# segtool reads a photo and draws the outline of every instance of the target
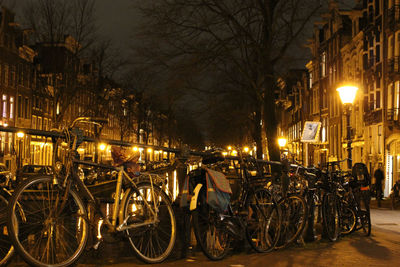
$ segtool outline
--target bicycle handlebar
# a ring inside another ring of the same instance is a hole
[[[80,122],[87,123],[91,123],[96,124],[100,126],[104,126],[102,125],[108,123],[108,119],[107,118],[95,117],[78,117],[72,122],[71,127],[72,128],[73,128],[75,124]]]

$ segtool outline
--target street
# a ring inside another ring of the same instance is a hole
[[[393,211],[388,209],[374,209],[371,211],[372,217],[372,233],[371,237],[365,237],[360,233],[356,232],[348,236],[342,237],[338,242],[334,243],[323,240],[311,243],[307,243],[303,246],[295,245],[285,249],[266,254],[258,254],[247,248],[243,252],[229,256],[225,260],[218,262],[213,262],[204,257],[201,251],[197,251],[190,255],[185,259],[178,259],[173,254],[170,259],[161,264],[149,265],[143,263],[138,260],[130,253],[128,245],[116,248],[115,245],[112,249],[116,255],[111,255],[110,251],[103,247],[98,251],[92,252],[88,252],[82,257],[77,266],[81,267],[102,266],[112,266],[116,267],[125,266],[163,266],[167,267],[186,266],[234,266],[307,266],[361,266],[365,267],[370,266],[399,266],[400,260],[400,210]],[[23,263],[15,260],[9,266],[27,266]]]

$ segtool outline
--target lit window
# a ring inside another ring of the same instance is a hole
[[[7,118],[7,95],[3,95],[2,98],[2,103],[3,101],[2,105],[3,109],[2,116],[3,118]]]
[[[10,119],[13,119],[14,117],[14,97],[10,97]]]

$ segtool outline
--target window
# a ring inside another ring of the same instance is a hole
[[[3,93],[2,98],[2,116],[3,118],[7,118],[7,95],[4,95]]]
[[[18,95],[18,116],[19,118],[23,118],[23,109],[22,100],[22,96],[20,95]]]
[[[42,130],[42,117],[38,117],[37,120],[37,129]]]
[[[376,91],[376,107],[378,110],[381,106],[380,104],[381,102],[381,96],[380,91]]]
[[[376,62],[380,62],[380,45],[376,45],[376,52],[375,50],[376,56]]]
[[[377,139],[378,145],[378,154],[382,154],[382,145],[381,140],[382,136],[381,138],[382,134],[382,125],[379,125],[378,128],[378,141]]]
[[[323,52],[321,56],[321,76],[324,77],[326,76],[326,52]]]
[[[37,122],[37,118],[34,114],[32,117],[32,129],[36,129]]]
[[[29,99],[26,97],[24,101],[24,115],[25,119],[29,119],[30,115],[29,108]]]
[[[388,59],[391,59],[393,56],[393,36],[389,36],[388,39]]]
[[[10,119],[14,119],[14,97],[10,97]]]
[[[5,76],[4,81],[4,83],[7,87],[9,83],[9,67],[6,63],[4,70],[4,78]]]

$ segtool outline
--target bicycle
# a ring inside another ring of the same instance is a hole
[[[227,206],[226,210],[213,208],[207,201],[207,182],[206,177],[209,169],[201,168],[191,172],[188,179],[193,196],[191,199],[190,209],[192,214],[192,219],[193,227],[197,242],[205,255],[212,260],[220,260],[226,257],[231,247],[234,240],[240,241],[247,240],[252,248],[258,252],[269,252],[273,249],[279,237],[280,218],[277,204],[271,196],[268,190],[263,186],[255,186],[256,177],[251,177],[248,171],[248,167],[249,161],[254,161],[250,158],[244,159],[241,154],[238,160],[233,159],[231,163],[240,178],[241,186],[237,199],[231,200]],[[214,157],[202,162],[205,164],[215,164],[224,160],[224,157]]]
[[[99,237],[103,232],[116,236],[122,232],[128,240],[133,250],[142,261],[149,263],[157,263],[166,259],[173,249],[176,237],[176,222],[170,199],[153,181],[153,175],[145,174],[135,178],[128,175],[124,167],[129,161],[123,162],[121,166],[114,167],[81,161],[77,158],[77,149],[83,141],[83,132],[74,126],[78,123],[87,123],[101,127],[108,120],[86,117],[79,117],[73,121],[70,127],[65,129],[60,133],[56,143],[53,156],[54,161],[54,175],[33,177],[25,181],[15,190],[8,207],[8,220],[7,225],[10,238],[17,252],[28,264],[36,266],[55,266],[59,267],[71,265],[77,261],[87,245],[89,237],[96,240],[93,234],[97,233],[98,239],[94,244],[95,249],[103,239]],[[114,208],[110,217],[100,208],[101,200],[94,196],[80,178],[78,168],[79,164],[109,168],[118,172],[113,201]],[[63,164],[59,161],[55,161],[57,150],[62,144],[62,140],[67,144]],[[21,219],[16,213],[17,205],[24,211],[25,219]]]
[[[14,248],[9,238],[7,226],[7,207],[12,194],[11,185],[11,179],[1,184],[0,195],[0,266],[5,266],[11,260],[15,253]],[[24,218],[22,210],[17,205],[18,211],[18,216]]]
[[[287,162],[283,161],[282,167],[283,165],[280,184],[277,183],[273,184],[271,190],[275,199],[277,199],[278,205],[281,215],[281,226],[279,235],[279,239],[275,247],[277,250],[287,246],[300,238],[305,227],[308,216],[308,210],[305,198],[303,197],[303,193],[301,189],[301,183],[299,183],[299,179],[301,179],[298,172],[301,167],[298,165],[291,165]],[[290,172],[289,168],[293,168]]]

